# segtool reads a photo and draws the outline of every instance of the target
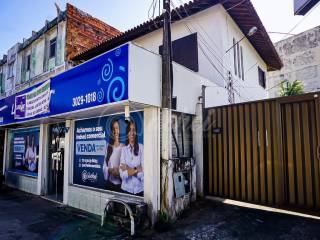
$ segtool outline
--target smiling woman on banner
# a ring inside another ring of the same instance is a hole
[[[119,171],[120,160],[121,154],[121,150],[123,146],[123,144],[121,144],[119,140],[120,132],[120,125],[118,120],[116,119],[115,119],[111,122],[110,127],[110,131],[109,142],[107,146],[106,155],[106,157],[103,166],[104,179],[107,181],[106,189],[108,190],[115,191],[121,191],[121,181]]]
[[[126,131],[127,137],[126,142],[126,146],[122,148],[120,164],[120,175],[122,180],[121,189],[126,193],[134,194],[136,195],[143,196],[144,186],[143,182],[144,180],[143,165],[144,161],[143,156],[143,145],[138,143],[138,138],[136,130],[136,124],[132,119],[128,124]]]
[[[25,154],[25,165],[27,169],[27,170],[32,172],[36,171],[37,167],[36,153],[35,138],[33,134],[31,137],[31,142],[30,140],[30,136],[27,136],[26,139],[27,146]]]

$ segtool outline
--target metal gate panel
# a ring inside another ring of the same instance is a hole
[[[319,143],[320,107],[319,101],[313,93],[297,97],[281,98],[212,108],[205,111],[207,127],[205,133],[207,169],[206,168],[207,193],[210,195],[267,205],[279,206],[290,205],[295,207],[320,208],[320,191],[319,187],[320,175],[319,167],[320,149]]]

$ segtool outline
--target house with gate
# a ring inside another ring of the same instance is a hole
[[[46,196],[50,187],[47,180],[49,176],[60,176],[53,184],[59,191],[59,202],[97,214],[103,214],[108,199],[125,198],[148,203],[148,213],[154,223],[160,210],[174,219],[193,200],[206,194],[204,174],[207,168],[203,153],[203,107],[211,107],[252,100],[259,100],[267,98],[265,72],[280,69],[282,64],[251,2],[204,0],[198,0],[172,9],[173,89],[172,108],[166,117],[161,106],[161,65],[163,16],[159,16],[99,44],[74,56],[72,68],[65,72],[0,101],[0,107],[5,107],[1,114],[1,126],[5,131],[5,140],[4,173],[18,175],[15,181],[8,180],[7,184],[40,195]],[[162,128],[165,117],[170,119],[171,130]],[[32,179],[37,188],[24,188],[25,182]],[[16,166],[29,166],[20,171],[16,171]],[[164,142],[163,135],[169,136],[170,141]],[[42,102],[33,106],[38,101]]]

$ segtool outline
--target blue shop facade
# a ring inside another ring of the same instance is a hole
[[[103,211],[106,199],[117,196],[124,196],[146,202],[149,206],[149,214],[154,217],[160,209],[160,191],[161,178],[160,174],[161,102],[161,57],[131,43],[127,43],[100,55],[93,59],[70,69],[65,72],[6,98],[0,100],[0,127],[5,132],[4,143],[3,170],[7,185],[34,194],[100,215]],[[176,112],[190,116],[190,122],[195,114],[198,98],[201,94],[201,86],[198,76],[176,64],[174,73],[176,77],[174,93],[177,98]],[[194,98],[194,104],[184,105],[184,101],[190,103],[190,98]],[[191,88],[185,88],[189,83]]]

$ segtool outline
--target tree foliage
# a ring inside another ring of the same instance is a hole
[[[281,82],[280,91],[280,96],[292,96],[302,94],[304,93],[304,87],[302,82],[298,80],[296,80],[291,83],[287,81],[285,81]]]

